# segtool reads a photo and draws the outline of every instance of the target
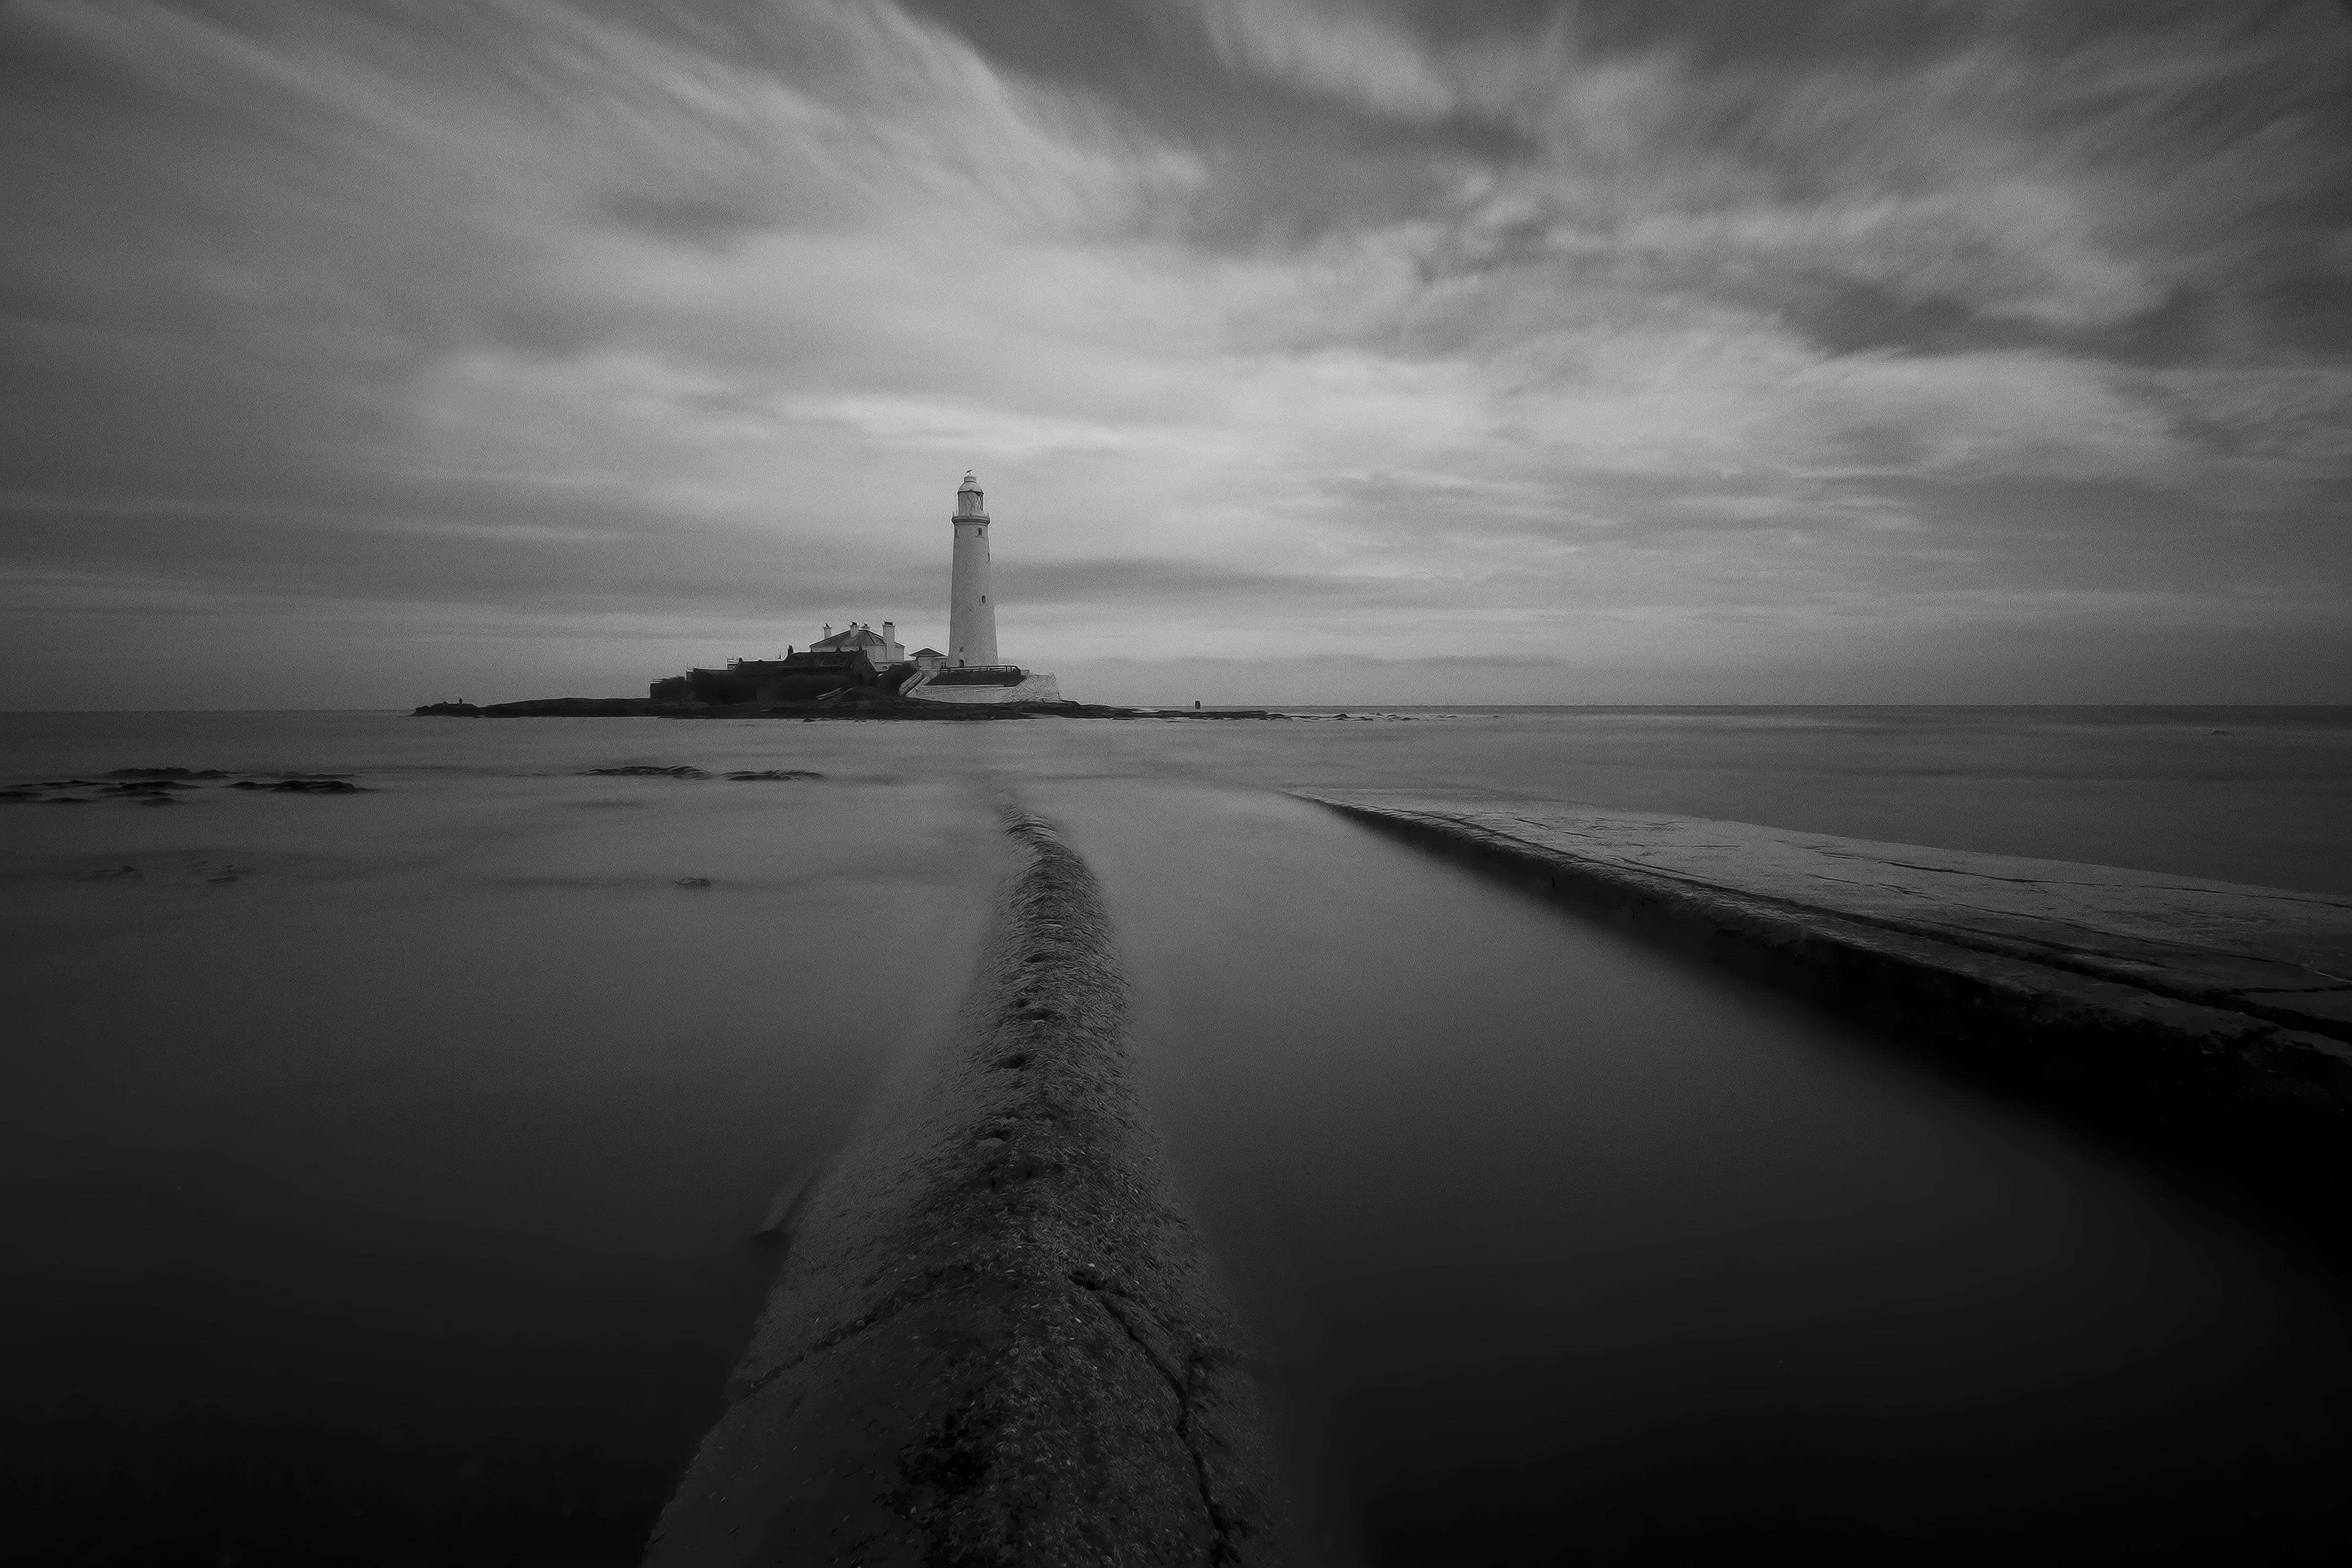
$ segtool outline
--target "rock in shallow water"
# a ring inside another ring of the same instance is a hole
[[[331,776],[291,776],[272,780],[245,779],[229,785],[232,789],[296,794],[347,794],[370,791],[346,779]]]

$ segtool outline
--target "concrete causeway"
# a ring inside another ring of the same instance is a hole
[[[1045,821],[1014,813],[1006,830],[1023,862],[993,923],[959,1030],[874,1107],[849,1143],[771,1223],[788,1249],[767,1308],[728,1389],[729,1406],[693,1458],[648,1547],[648,1564],[818,1563],[1268,1564],[1281,1561],[1286,1511],[1277,1498],[1251,1356],[1161,1174],[1131,1089],[1123,980],[1093,874]]]
[[[2332,1119],[2352,1111],[2352,898],[2094,865],[1864,841],[1734,822],[1474,794],[1302,790],[1296,793],[1419,843],[1481,862],[1566,900],[1639,921],[1796,988],[1950,1032],[2034,1051],[2090,1049],[2189,1082],[2200,1096],[2324,1111]]]

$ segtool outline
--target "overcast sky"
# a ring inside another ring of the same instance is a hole
[[[1003,652],[1090,700],[1948,701],[2352,700],[2352,16],[2341,4],[2137,0],[0,0],[0,706],[332,706],[639,692],[656,674],[811,641],[824,622],[895,620],[909,646],[944,639],[952,492],[969,465],[989,490]]]

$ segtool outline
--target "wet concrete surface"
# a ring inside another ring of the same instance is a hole
[[[2319,893],[2244,885],[2083,863],[1976,853],[1485,794],[1317,790],[1299,793],[1381,831],[1582,911],[1612,918],[1709,964],[1730,967],[1941,1052],[1955,1068],[2063,1106],[2088,1128],[2261,1164],[2298,1165],[2339,1185],[2352,1185],[2352,900]]]
[[[1942,961],[2011,960],[2042,969],[2047,990],[2076,977],[2352,1042],[2352,896],[2234,883],[2074,862],[1968,852],[1699,819],[1513,798],[1400,790],[1300,792],[1305,798],[1460,849],[1516,855],[1574,881],[1734,917],[1748,909],[1860,947],[1876,933],[1922,938],[1953,951]],[[2028,973],[1994,964],[1987,972]]]
[[[782,1274],[729,1391],[730,1406],[688,1467],[646,1554],[651,1564],[799,1563],[1269,1564],[1284,1562],[1285,1513],[1260,1416],[1254,1356],[1213,1287],[1192,1226],[1176,1207],[1132,1090],[1124,977],[1092,875],[1047,822],[1009,808],[1005,833],[1015,866],[988,932],[960,1027],[871,1108],[849,1140],[769,1229],[788,1249]]]

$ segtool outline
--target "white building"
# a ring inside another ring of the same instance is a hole
[[[896,638],[894,622],[886,620],[879,633],[865,623],[852,622],[845,632],[835,634],[829,623],[824,626],[824,638],[810,644],[811,653],[840,653],[863,652],[877,671],[906,661],[905,650]]]

